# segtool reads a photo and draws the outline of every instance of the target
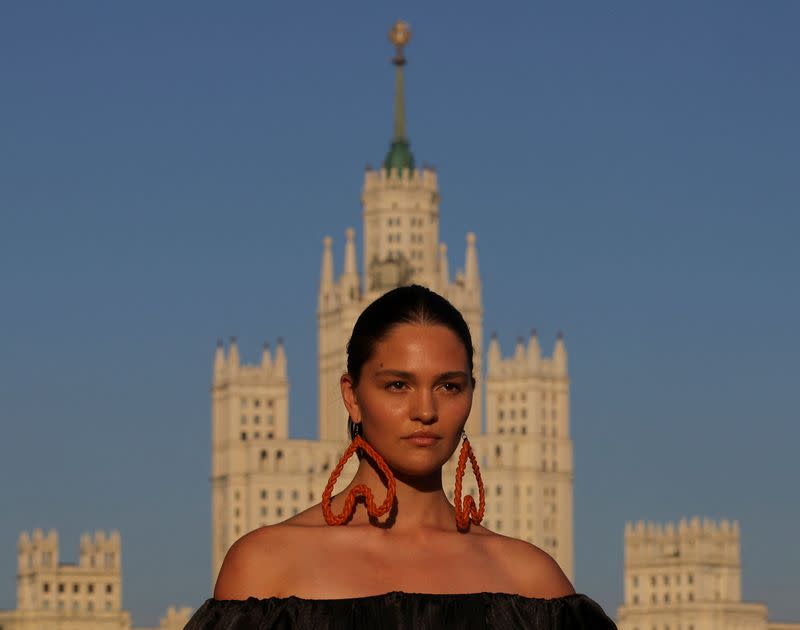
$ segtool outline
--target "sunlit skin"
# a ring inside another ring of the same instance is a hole
[[[372,356],[363,364],[357,383],[349,373],[341,377],[342,398],[351,418],[362,425],[364,438],[383,458],[397,479],[395,509],[378,519],[370,518],[363,503],[358,503],[351,519],[344,525],[328,526],[319,503],[280,523],[256,529],[237,540],[226,555],[213,593],[216,599],[237,599],[296,596],[313,599],[334,599],[374,595],[394,591],[426,593],[507,592],[533,597],[558,597],[575,591],[551,556],[527,542],[497,534],[480,525],[472,524],[465,530],[457,529],[454,510],[443,489],[442,467],[458,446],[472,403],[474,385],[464,345],[456,333],[443,325],[399,324],[375,345]],[[355,476],[331,497],[332,512],[339,515],[351,487],[364,483],[372,490],[377,506],[384,501],[386,487],[371,460],[365,456],[360,462]],[[441,436],[434,444],[424,447],[404,439],[421,428]],[[453,478],[444,481],[452,489]]]

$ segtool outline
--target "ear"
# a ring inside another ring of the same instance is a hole
[[[358,403],[352,377],[347,372],[340,377],[340,385],[343,401],[350,417],[355,423],[361,422],[362,418],[361,412]]]

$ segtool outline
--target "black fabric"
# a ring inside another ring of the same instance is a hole
[[[575,594],[552,599],[541,599],[501,593],[439,594],[421,594],[395,591],[379,595],[342,599],[305,599],[296,597],[237,600],[207,600],[190,620],[185,630],[271,630],[275,629],[328,630],[362,629],[387,630],[455,629],[460,630],[506,629],[569,630],[611,630],[617,627],[598,604],[585,595]]]

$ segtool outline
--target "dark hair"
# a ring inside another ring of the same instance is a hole
[[[462,342],[467,354],[469,374],[472,375],[474,350],[470,331],[460,311],[442,296],[420,285],[411,285],[396,288],[386,293],[371,303],[358,318],[347,346],[347,371],[353,381],[353,385],[357,386],[363,365],[371,358],[377,344],[387,336],[394,327],[401,324],[419,324],[442,325],[453,331]],[[350,419],[348,425],[350,437],[354,439],[354,425]]]

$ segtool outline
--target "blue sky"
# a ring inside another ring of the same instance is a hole
[[[379,164],[390,140],[393,79],[386,30],[399,17],[413,25],[406,84],[409,133],[416,159],[437,166],[442,194],[442,238],[450,245],[451,269],[463,265],[464,233],[477,232],[487,333],[497,330],[505,353],[535,325],[547,353],[563,328],[570,357],[575,474],[576,586],[614,613],[622,597],[622,533],[626,519],[676,520],[693,514],[741,521],[744,598],[768,603],[771,619],[800,619],[800,548],[794,543],[800,519],[796,366],[800,355],[798,274],[800,105],[798,3],[778,0],[769,3],[724,2],[424,3],[210,3],[5,2],[0,7],[1,142],[0,148],[0,411],[0,504],[8,507],[0,520],[0,608],[14,607],[16,539],[21,530],[58,528],[66,561],[75,561],[81,531],[118,528],[123,539],[124,603],[137,625],[153,624],[169,603],[197,605],[209,594],[209,381],[215,340],[237,334],[244,359],[254,361],[263,341],[284,337],[290,364],[292,437],[316,436],[316,297],[322,237],[330,233],[340,269],[345,227],[360,227],[359,195],[365,163]]]

